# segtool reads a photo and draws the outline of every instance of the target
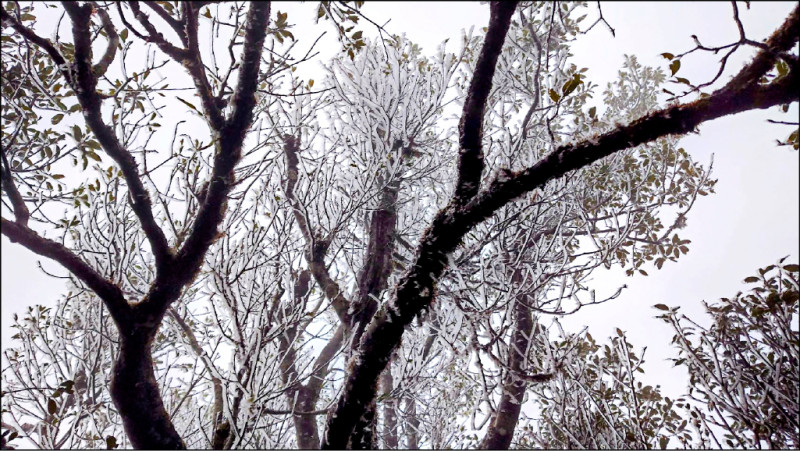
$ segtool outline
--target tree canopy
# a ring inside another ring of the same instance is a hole
[[[288,16],[269,2],[73,2],[34,4],[7,2],[2,8],[2,233],[12,241],[67,268],[71,291],[52,308],[36,306],[17,324],[19,345],[6,351],[3,373],[3,444],[23,434],[37,447],[233,448],[564,447],[650,447],[671,445],[797,446],[797,377],[782,368],[797,368],[797,330],[790,325],[797,302],[797,266],[781,263],[758,272],[764,288],[708,308],[716,322],[696,344],[678,310],[656,305],[676,334],[674,342],[698,389],[677,402],[634,380],[643,360],[621,331],[601,348],[591,335],[567,333],[549,319],[616,298],[619,292],[598,297],[586,281],[595,268],[617,266],[641,276],[687,253],[690,242],[679,235],[698,196],[714,192],[710,169],[679,146],[679,137],[716,118],[755,109],[784,108],[798,100],[798,8],[762,43],[747,38],[733,3],[740,40],[716,49],[698,45],[685,54],[664,53],[670,74],[628,56],[616,82],[602,92],[603,111],[586,105],[599,89],[569,58],[570,42],[587,28],[582,3],[491,2],[487,26],[427,54],[407,35],[392,35],[362,12],[363,2],[321,2],[316,6],[318,27],[333,27],[342,49],[314,79],[300,78],[297,68],[313,58],[316,40],[294,35]],[[695,51],[726,52],[751,47],[758,53],[727,82],[693,82],[679,76],[682,56]],[[668,79],[686,87],[663,106],[656,97]],[[523,405],[530,400],[543,419],[532,420]],[[46,38],[42,23],[55,23],[53,38]],[[376,27],[378,37],[365,37],[365,27]],[[797,149],[797,131],[785,141]]]

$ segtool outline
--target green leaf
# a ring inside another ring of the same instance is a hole
[[[54,125],[58,124],[63,118],[64,116],[64,114],[57,114],[51,119],[51,123]]]
[[[679,70],[681,66],[680,60],[674,60],[669,66],[672,75],[675,75]]]
[[[776,65],[777,70],[780,77],[784,76],[784,75],[788,74],[789,70],[789,69],[788,65],[784,62],[782,61],[778,61]]]
[[[783,269],[790,272],[796,272],[800,271],[800,265],[796,264],[790,264],[783,266]]]
[[[676,80],[680,83],[686,84],[687,85],[691,85],[690,81],[688,79],[680,77],[676,77]]]
[[[199,111],[194,105],[183,99],[179,97],[176,97],[177,99],[192,109],[192,110],[196,111],[200,112]]]
[[[208,8],[204,10],[203,16],[208,18],[212,18],[211,14],[209,9]]]
[[[86,152],[87,155],[93,159],[99,162],[102,161],[100,156],[98,154],[91,150],[90,150]]]
[[[553,102],[558,102],[561,97],[555,90],[551,89],[549,91],[549,95]]]
[[[565,97],[575,90],[582,82],[579,74],[575,74],[572,79],[566,82],[562,87],[562,93],[564,97]]]
[[[352,35],[352,39],[355,40],[357,40],[361,38],[362,34],[362,31],[357,31]]]
[[[120,32],[120,37],[124,43],[124,40],[125,42],[128,36],[128,31],[129,30],[125,29]]]
[[[669,308],[667,305],[663,304],[657,304],[653,306],[655,308],[666,311],[670,309]]]
[[[760,280],[759,278],[754,276],[751,276],[744,279],[745,284],[746,283],[754,283],[759,281]]]
[[[312,79],[311,78],[308,82],[309,87],[313,87],[314,84],[314,80]]]
[[[81,141],[83,137],[83,135],[82,131],[78,125],[75,125],[72,127],[73,135],[76,141]]]
[[[591,107],[588,113],[590,117],[595,118],[596,114],[596,107]]]
[[[671,53],[667,52],[663,53],[662,52],[661,56],[669,60],[672,60],[674,57],[675,56]]]

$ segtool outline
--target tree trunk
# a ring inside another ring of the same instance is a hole
[[[135,449],[185,449],[186,445],[176,431],[163,404],[154,372],[154,367],[151,355],[151,347],[157,328],[134,327],[134,332],[129,335],[121,335],[119,354],[115,363],[110,388],[110,393],[122,420],[125,431]]]
[[[516,302],[515,309],[516,323],[512,332],[511,345],[508,355],[508,368],[504,377],[501,399],[494,418],[481,445],[482,449],[508,449],[518,422],[527,383],[521,375],[525,370],[526,355],[529,344],[532,339],[533,322],[530,310],[521,300],[522,296]]]
[[[408,397],[406,400],[406,426],[405,431],[408,438],[407,447],[409,449],[419,449],[419,438],[418,431],[420,423],[416,411],[416,400],[412,397]]]
[[[383,415],[384,421],[384,440],[383,449],[398,449],[398,444],[397,423],[396,400],[390,396],[393,388],[393,380],[391,372],[391,362],[381,377],[381,384],[383,389],[384,401]]]
[[[356,450],[377,449],[376,430],[376,403],[374,399],[356,423],[354,430],[350,437],[348,445],[348,449]]]

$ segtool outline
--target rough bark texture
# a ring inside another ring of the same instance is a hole
[[[534,323],[530,310],[524,303],[517,301],[514,307],[514,311],[516,322],[512,331],[508,360],[508,367],[503,379],[501,400],[483,441],[480,447],[484,449],[509,449],[518,420],[527,385],[526,381],[522,376],[526,371],[527,350],[531,341]],[[517,282],[521,279],[519,272],[515,271]]]
[[[562,146],[529,168],[518,172],[505,171],[471,199],[467,199],[470,190],[462,190],[463,197],[455,196],[447,207],[438,213],[430,227],[421,238],[416,262],[402,279],[397,287],[394,304],[378,312],[366,330],[359,349],[346,369],[348,375],[334,413],[329,419],[323,448],[344,448],[356,424],[375,396],[377,380],[400,341],[405,327],[418,314],[430,305],[435,281],[442,275],[448,257],[460,243],[464,234],[515,198],[571,171],[588,165],[615,152],[672,134],[679,135],[693,131],[702,122],[752,109],[763,109],[798,100],[798,60],[789,58],[790,73],[765,86],[756,82],[774,63],[778,55],[797,41],[798,13],[796,8],[785,23],[768,41],[765,49],[728,84],[708,97],[687,104],[668,107],[604,134],[585,141]],[[488,36],[497,33],[500,27],[496,25],[497,8],[493,7]],[[483,46],[481,57],[488,47]]]
[[[357,423],[363,422],[364,413],[374,405],[377,381],[380,374],[385,368],[402,335],[404,328],[421,309],[397,305],[378,313],[363,336],[359,348],[350,361],[344,391],[338,401],[336,411],[329,419],[323,448],[344,448],[349,443],[351,434],[358,434]],[[460,125],[460,147],[459,174],[452,206],[465,203],[477,193],[483,168],[483,156],[481,144],[483,113],[497,62],[516,4],[495,2],[491,6],[491,18],[486,40],[477,61],[476,74],[471,82]],[[411,269],[414,276],[405,278],[405,284],[397,288],[397,302],[406,298],[399,294],[404,291],[413,291],[415,296],[420,294],[418,288],[425,286],[426,290],[422,295],[422,305],[427,306],[432,298],[432,281],[441,274],[447,255],[436,250],[436,246],[421,249],[418,261],[436,260],[439,264],[439,269],[424,273],[418,271],[425,270],[420,264]],[[415,279],[427,281],[424,285],[409,286],[409,281]],[[450,247],[451,251],[466,231],[457,235],[454,243]],[[440,222],[436,229],[450,225]],[[432,234],[429,229],[422,240]],[[383,337],[376,341],[373,334]],[[444,231],[438,229],[435,238]]]
[[[2,218],[2,232],[37,253],[57,260],[99,295],[111,314],[120,333],[120,350],[113,369],[111,396],[120,414],[128,438],[135,448],[164,449],[186,448],[164,408],[155,378],[151,350],[153,339],[170,304],[179,298],[182,290],[197,274],[208,249],[217,237],[217,229],[224,216],[227,196],[234,184],[234,170],[241,157],[241,146],[252,121],[258,73],[270,10],[270,3],[253,3],[247,13],[244,48],[231,117],[224,121],[209,124],[220,137],[208,192],[183,247],[176,251],[170,248],[167,238],[156,221],[149,193],[145,190],[135,158],[119,141],[112,128],[102,118],[102,99],[97,91],[97,74],[102,73],[114,58],[118,36],[104,10],[99,14],[110,43],[98,65],[93,65],[91,20],[95,5],[63,1],[63,6],[70,18],[75,51],[74,64],[67,63],[49,42],[23,26],[6,13],[1,16],[31,42],[43,48],[53,59],[75,92],[87,124],[104,150],[119,166],[129,190],[129,202],[151,247],[156,262],[156,277],[145,297],[138,304],[129,304],[119,288],[104,278],[63,245],[41,237],[26,226],[24,215],[18,216],[16,224]],[[189,64],[200,60],[199,50],[189,36],[189,48],[169,53],[186,66],[193,75]],[[191,14],[184,14],[184,28],[187,33],[196,32]],[[151,36],[141,38],[157,43],[160,36],[155,29],[146,27]],[[133,2],[131,7],[136,10],[139,5]]]
[[[163,404],[154,374],[154,367],[150,349],[156,330],[151,328],[149,332],[137,333],[121,338],[120,352],[114,366],[110,392],[120,415],[126,432],[133,445],[138,449],[186,449],[185,444],[175,429]]]

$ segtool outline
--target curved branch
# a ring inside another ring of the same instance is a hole
[[[304,254],[314,279],[331,302],[334,309],[342,324],[349,324],[348,308],[350,301],[346,298],[337,282],[331,278],[324,260],[329,242],[316,238],[309,224],[306,214],[302,209],[294,191],[298,178],[298,166],[299,138],[286,134],[283,138],[287,165],[287,177],[285,192],[293,211],[294,216],[299,226],[306,244],[306,250]]]
[[[510,25],[512,15],[516,7],[516,2],[492,2],[491,7],[491,15],[489,27],[484,43],[477,61],[475,71],[471,81],[459,124],[459,146],[458,177],[454,197],[462,205],[471,199],[479,191],[484,164],[484,156],[482,147],[483,133],[483,118],[488,97],[491,89],[497,61]]]
[[[152,203],[140,177],[135,159],[122,145],[111,128],[103,121],[101,100],[96,90],[97,84],[97,77],[93,70],[92,60],[91,33],[89,27],[92,10],[90,5],[79,6],[71,2],[62,2],[72,21],[75,50],[75,90],[84,113],[84,118],[106,153],[119,165],[129,189],[129,199],[133,210],[137,216],[153,251],[157,267],[161,271],[171,263],[171,251],[166,237],[157,223],[153,214]]]
[[[209,118],[211,126],[215,131],[220,132],[225,125],[225,122],[221,107],[221,103],[213,96],[201,55],[198,40],[198,26],[199,8],[192,7],[190,2],[184,2],[183,5],[184,24],[185,28],[186,56],[181,62],[190,74],[194,82],[201,99],[203,107]],[[232,60],[231,64],[235,64]]]
[[[141,10],[137,1],[131,1],[128,4],[134,14],[134,16],[145,29],[148,35],[146,36],[135,33],[145,41],[154,43],[165,53],[177,61],[180,61],[187,56],[187,50],[178,47],[170,43],[156,28],[150,21],[148,16]],[[120,14],[122,17],[122,9],[119,7]],[[129,26],[134,32],[136,31]]]
[[[181,25],[184,29],[179,34],[186,48],[180,48],[168,42],[165,38],[150,21],[148,16],[139,8],[138,2],[130,2],[129,4],[136,18],[146,30],[148,36],[142,36],[146,41],[155,43],[160,49],[174,60],[184,66],[191,76],[201,100],[203,108],[209,119],[212,129],[217,132],[221,132],[225,125],[224,117],[218,105],[211,92],[211,88],[207,78],[197,42],[197,9],[193,8],[189,2],[183,2],[183,8],[184,20]],[[145,3],[152,8],[153,4]],[[120,15],[122,11],[120,7]]]
[[[2,234],[8,237],[11,242],[19,243],[36,254],[55,260],[84,283],[101,298],[120,330],[125,332],[129,327],[128,321],[131,309],[120,288],[106,279],[70,250],[61,244],[41,236],[26,226],[1,218],[2,224]]]
[[[33,43],[44,50],[48,54],[55,64],[70,86],[74,86],[74,81],[69,69],[69,65],[61,54],[49,40],[41,37],[31,30],[20,23],[4,9],[0,9],[0,20],[9,22],[14,30],[18,32],[27,40]]]
[[[206,196],[190,233],[177,255],[177,262],[174,282],[184,285],[192,279],[200,268],[207,250],[218,236],[217,228],[224,218],[227,196],[235,182],[234,168],[241,158],[242,146],[246,132],[252,120],[255,103],[255,92],[257,85],[257,77],[269,18],[270,2],[253,2],[248,10],[244,47],[237,89],[233,102],[233,115],[220,132],[216,146],[217,150]]]
[[[178,36],[185,45],[187,44],[186,39],[186,33],[183,24],[178,20],[173,17],[163,8],[155,1],[144,1],[143,3],[151,9],[165,21],[176,32]]]
[[[7,194],[12,205],[16,223],[26,228],[30,213],[13,179],[12,171],[4,148],[2,154],[2,168],[0,168],[0,175],[2,178],[2,188]]]
[[[400,342],[405,328],[414,317],[429,307],[433,297],[433,284],[442,274],[448,259],[466,233],[513,199],[571,171],[588,165],[615,152],[672,134],[684,134],[693,130],[701,123],[712,119],[753,109],[761,109],[797,101],[800,96],[799,68],[795,63],[788,74],[764,86],[751,82],[761,77],[756,75],[770,69],[774,56],[797,41],[798,16],[796,8],[781,28],[776,31],[767,43],[769,51],[762,51],[727,85],[710,96],[685,105],[676,105],[653,113],[598,137],[560,147],[531,167],[517,173],[505,170],[484,190],[462,207],[455,194],[450,204],[436,215],[431,226],[421,238],[416,262],[398,284],[393,305],[379,311],[365,333],[358,351],[351,362],[348,374],[334,414],[330,417],[323,448],[344,448],[356,423],[375,398],[377,380]]]
[[[106,33],[108,41],[105,53],[98,64],[93,67],[96,76],[100,77],[107,71],[108,67],[113,61],[116,55],[117,48],[119,44],[119,36],[106,10],[99,7],[92,1],[92,5],[99,16],[101,20],[102,26]]]

